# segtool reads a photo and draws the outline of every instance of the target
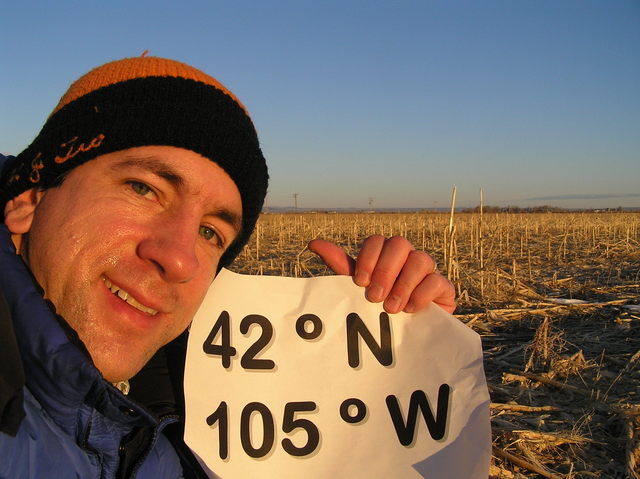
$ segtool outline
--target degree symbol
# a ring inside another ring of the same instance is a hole
[[[323,325],[321,319],[317,316],[313,314],[303,314],[297,319],[296,324],[296,332],[302,339],[311,340],[318,338],[322,334]],[[313,326],[310,331],[307,331],[306,327],[310,322]]]
[[[355,398],[350,398],[343,401],[340,407],[340,415],[342,419],[346,422],[351,424],[355,424],[360,422],[366,418],[367,412],[367,408],[365,404],[362,400]],[[355,408],[355,414],[351,414],[352,408]]]

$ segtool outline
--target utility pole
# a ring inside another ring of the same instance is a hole
[[[298,193],[294,193],[293,195],[294,201],[294,207],[297,211],[298,207],[297,201],[298,197],[299,194]]]

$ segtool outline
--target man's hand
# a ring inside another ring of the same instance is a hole
[[[357,285],[365,287],[365,297],[372,302],[383,302],[384,309],[391,314],[403,311],[410,313],[423,309],[430,301],[435,303],[451,314],[456,308],[454,287],[450,282],[436,271],[436,263],[427,253],[414,249],[410,242],[402,237],[386,238],[376,234],[365,240],[356,260],[347,255],[343,249],[331,242],[319,239],[313,240],[308,244],[308,248],[319,256],[336,274],[352,276]]]

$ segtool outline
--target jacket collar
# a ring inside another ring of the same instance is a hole
[[[8,306],[4,297],[0,291],[0,432],[4,432],[12,436],[16,435],[20,424],[25,415],[23,405],[23,389],[25,382],[24,370],[21,362]]]

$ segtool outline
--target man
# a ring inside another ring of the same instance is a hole
[[[267,189],[267,171],[252,121],[240,101],[215,79],[187,65],[167,59],[144,57],[115,61],[92,70],[70,86],[30,147],[4,165],[0,181],[4,224],[0,227],[0,477],[126,477],[155,478],[200,477],[203,473],[181,439],[183,424],[182,375],[187,328],[218,270],[231,262],[248,240],[258,218]],[[455,309],[453,287],[435,271],[435,262],[425,253],[415,251],[403,238],[368,238],[355,263],[333,244],[318,239],[309,245],[336,273],[352,275],[371,301],[383,302],[388,312],[413,311],[433,300],[451,312]]]

